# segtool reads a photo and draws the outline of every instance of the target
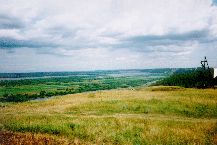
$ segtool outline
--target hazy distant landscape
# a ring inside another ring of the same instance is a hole
[[[134,87],[148,86],[152,85],[159,86],[161,85],[166,86],[176,86],[188,88],[206,88],[210,87],[214,88],[217,84],[217,78],[213,79],[213,69],[206,72],[206,78],[204,78],[203,71],[201,68],[162,68],[160,69],[141,69],[119,70],[109,70],[91,71],[69,72],[44,72],[22,73],[0,73],[0,100],[3,102],[24,102],[26,101],[55,96],[95,91],[116,89],[125,88],[129,88],[134,89]]]
[[[85,92],[89,91],[104,90],[108,90],[112,89],[133,87],[145,85],[146,83],[161,79],[167,76],[171,75],[171,71],[175,69],[157,69],[153,70],[119,70],[97,71],[75,72],[48,72],[26,73],[1,73],[0,76],[0,86],[1,84],[0,93],[1,100],[20,102],[29,100],[34,99],[47,97],[61,95],[71,94]]]

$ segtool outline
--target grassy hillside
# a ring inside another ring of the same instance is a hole
[[[45,140],[51,138],[58,143],[68,143],[107,144],[173,144],[194,144],[217,143],[217,99],[216,90],[212,89],[201,90],[195,89],[189,89],[177,87],[149,87],[145,88],[138,88],[135,90],[126,89],[122,90],[101,91],[89,93],[70,94],[63,97],[59,97],[48,100],[35,102],[9,103],[2,103],[0,108],[1,118],[0,127],[2,131],[9,131],[16,132],[9,134],[15,138],[23,136],[39,141],[39,136]],[[19,141],[20,142],[25,142],[25,139]]]

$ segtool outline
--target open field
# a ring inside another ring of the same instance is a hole
[[[1,122],[0,126],[2,131],[8,131],[17,132],[23,136],[39,135],[45,138],[51,138],[57,142],[66,143],[73,143],[101,144],[105,143],[110,144],[186,144],[184,143],[192,144],[196,143],[200,144],[211,143],[217,143],[217,95],[216,90],[210,89],[201,90],[199,89],[188,89],[177,87],[150,87],[142,88],[138,87],[135,91],[127,89],[121,90],[99,91],[90,93],[86,93],[70,94],[63,97],[59,97],[48,100],[35,102],[9,103],[1,103]]]

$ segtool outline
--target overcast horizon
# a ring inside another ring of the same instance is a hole
[[[0,68],[0,73],[45,72],[76,71],[135,69],[172,68],[192,68],[201,67],[200,63],[206,55],[210,67],[217,67],[217,0],[142,0],[61,0],[0,0]]]

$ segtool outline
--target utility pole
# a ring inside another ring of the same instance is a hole
[[[202,81],[202,86],[204,90],[205,86],[205,62],[207,62],[206,57],[205,55],[205,60],[203,61],[201,61],[202,70],[203,68],[204,70]]]
[[[207,62],[206,55],[204,61],[201,61],[201,65],[203,70],[204,70],[203,77],[203,84],[202,85],[203,89],[206,87],[205,82],[207,76],[210,76],[208,75],[206,75],[206,65],[205,67],[206,64],[204,63],[207,63],[208,69],[210,74],[211,74],[211,72],[208,65],[208,60]]]

